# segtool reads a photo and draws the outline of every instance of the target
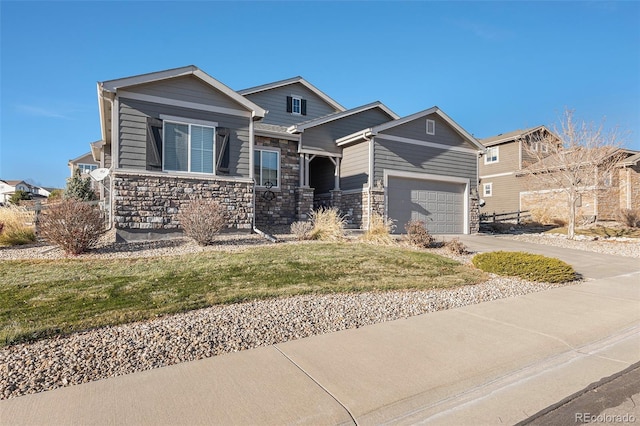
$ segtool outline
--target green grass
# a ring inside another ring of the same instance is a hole
[[[107,260],[70,259],[50,261],[0,261],[0,346],[107,325],[118,324],[215,305],[255,299],[313,293],[355,292],[380,290],[445,288],[478,283],[486,279],[482,272],[434,254],[395,247],[386,247],[353,243],[316,243],[303,245],[287,244],[266,246],[235,253],[211,252],[172,257]]]

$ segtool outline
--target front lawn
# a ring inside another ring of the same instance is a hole
[[[384,290],[445,288],[478,283],[485,280],[485,275],[479,271],[446,258],[425,252],[401,248],[354,243],[314,243],[310,244],[286,244],[263,246],[235,253],[211,252],[170,257],[105,260],[70,259],[45,261],[41,260],[5,261],[0,263],[0,346],[107,325],[113,325],[220,304],[263,298],[312,293],[354,292]]]

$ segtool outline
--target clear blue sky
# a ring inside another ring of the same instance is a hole
[[[1,48],[0,79],[0,179],[28,179],[40,185],[63,187],[68,176],[67,161],[89,151],[88,143],[100,139],[96,82],[192,64],[236,90],[300,75],[349,109],[378,99],[402,116],[437,105],[478,139],[524,127],[556,123],[566,107],[575,109],[577,118],[598,122],[606,115],[607,125],[618,125],[632,133],[625,146],[640,151],[640,2],[189,2],[14,2],[1,0],[0,5]]]

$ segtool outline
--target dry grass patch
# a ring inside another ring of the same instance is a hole
[[[9,246],[29,244],[36,241],[36,235],[33,227],[34,217],[34,213],[21,206],[11,205],[7,207],[0,207],[0,245]]]

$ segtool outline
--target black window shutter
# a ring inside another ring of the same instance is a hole
[[[292,112],[292,98],[291,96],[287,96],[286,99],[286,111],[290,113]]]
[[[217,158],[216,161],[216,172],[225,174],[229,173],[230,157],[230,145],[229,141],[230,137],[230,133],[229,129],[225,128],[217,128],[216,143]]]
[[[162,120],[150,117],[147,117],[147,130],[146,153],[146,170],[155,171],[162,171],[162,131],[163,125]]]
[[[307,103],[306,99],[302,99],[301,102],[301,114],[303,115],[307,115]]]

